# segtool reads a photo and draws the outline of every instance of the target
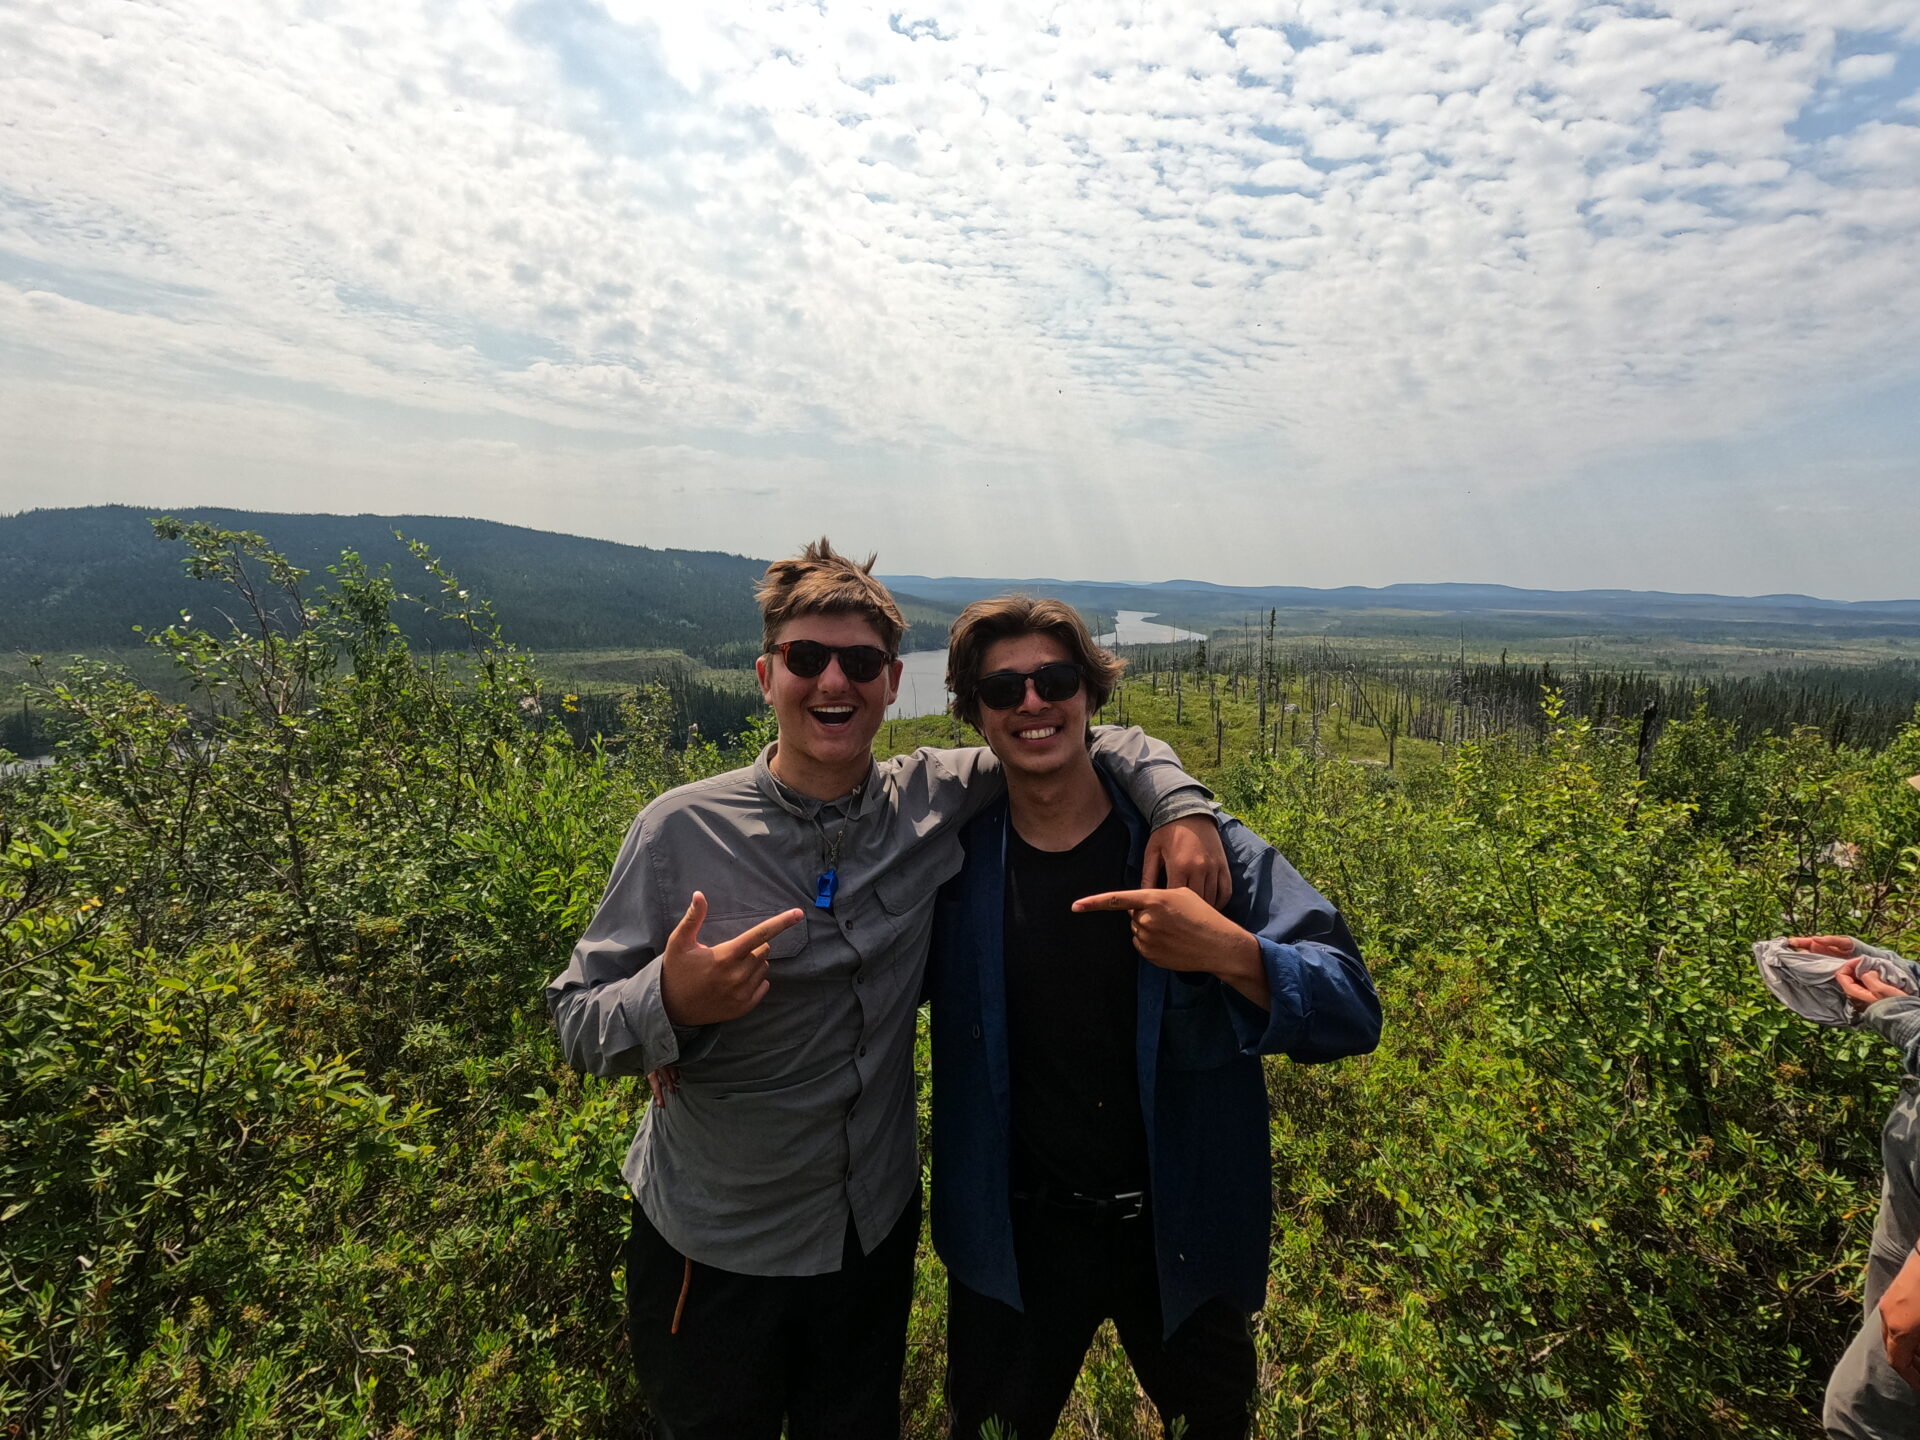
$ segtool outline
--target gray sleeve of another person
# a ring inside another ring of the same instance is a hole
[[[1153,829],[1193,815],[1216,815],[1211,790],[1184,772],[1175,750],[1138,727],[1092,726],[1091,756],[1115,779]],[[941,824],[963,825],[1004,792],[1004,779],[997,759],[986,746],[947,748],[924,747],[881,763],[903,782],[914,776],[924,781],[926,802]]]
[[[1909,1073],[1920,1076],[1920,996],[1899,996],[1878,1001],[1869,1006],[1862,1015],[1862,1023],[1878,1033],[1901,1052],[1902,1063]]]

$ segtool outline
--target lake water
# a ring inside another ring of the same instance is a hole
[[[945,713],[949,698],[945,683],[947,650],[912,652],[902,656],[902,673],[899,690],[894,704],[887,710],[887,718],[896,719]]]
[[[1203,634],[1161,623],[1150,623],[1154,612],[1120,611],[1116,613],[1116,630],[1094,638],[1102,646],[1153,644],[1206,639]]]
[[[896,702],[887,710],[887,719],[897,719],[945,713],[949,698],[945,685],[947,654],[946,650],[913,652],[902,657],[903,670]],[[1095,638],[1100,645],[1152,644],[1205,639],[1202,634],[1161,623],[1150,623],[1153,612],[1119,611],[1116,615],[1116,630]]]

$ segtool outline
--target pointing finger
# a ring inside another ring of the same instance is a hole
[[[685,947],[699,945],[698,935],[707,915],[707,902],[703,893],[696,890],[692,894],[688,908],[668,939],[669,946],[678,945]]]
[[[724,949],[730,957],[757,949],[777,935],[804,919],[804,911],[796,908],[782,913],[762,922],[717,949]]]
[[[1097,911],[1136,911],[1161,902],[1166,892],[1158,889],[1140,889],[1126,891],[1101,893],[1074,901],[1071,908],[1076,914]]]

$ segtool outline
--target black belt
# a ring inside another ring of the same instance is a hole
[[[1042,1184],[1032,1189],[1012,1191],[1012,1200],[1042,1209],[1079,1214],[1118,1221],[1140,1219],[1147,1211],[1147,1194],[1144,1190],[1103,1194],[1088,1194]]]

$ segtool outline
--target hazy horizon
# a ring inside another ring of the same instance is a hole
[[[1230,588],[1260,589],[1279,586],[1323,590],[1361,589],[1377,590],[1403,586],[1430,587],[1444,586],[1491,587],[1564,594],[1619,592],[1637,594],[1705,595],[1734,600],[1756,600],[1778,595],[1862,604],[1887,603],[1920,603],[1920,595],[1885,594],[1860,598],[1843,597],[1808,589],[1737,592],[1668,589],[1661,587],[1523,585],[1501,579],[1400,578],[1369,585],[1345,582],[1313,586],[1281,578],[1237,583]],[[1197,574],[1170,574],[1154,578],[1111,574],[979,574],[956,571],[904,571],[887,565],[885,553],[867,541],[845,541],[830,535],[837,547],[864,560],[869,553],[876,553],[875,573],[891,581],[918,578],[941,581],[1004,581],[1010,583],[1100,584],[1148,587],[1186,582],[1211,585],[1226,584]],[[318,515],[354,518],[466,520],[508,525],[572,538],[626,545],[643,545],[647,542],[621,540],[608,536],[495,520],[491,517],[457,513],[357,511],[258,511],[242,505],[213,506],[196,503],[169,507],[126,504],[128,508],[154,516],[215,508],[260,515]],[[725,554],[747,559],[772,561],[773,552],[757,555],[715,544],[680,546],[647,546],[656,549],[679,549]],[[33,506],[0,513],[0,521],[31,513],[81,507]],[[796,553],[807,539],[799,539],[782,554]]]

